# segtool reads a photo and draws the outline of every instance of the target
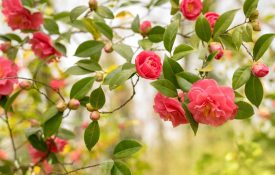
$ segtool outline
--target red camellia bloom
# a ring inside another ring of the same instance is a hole
[[[14,63],[6,58],[0,57],[0,97],[4,95],[4,96],[9,95],[12,93],[14,84],[19,82],[18,81],[17,79],[6,79],[4,78],[12,77],[16,77],[17,75],[18,70],[18,66]],[[4,80],[1,80],[2,79]]]
[[[2,12],[6,19],[9,26],[14,30],[18,29],[23,30],[39,30],[40,27],[43,22],[43,17],[42,13],[38,12],[32,14],[28,9],[24,8],[20,0],[3,0],[2,3]]]
[[[52,169],[51,165],[48,164],[46,157],[49,153],[58,153],[63,151],[65,146],[69,143],[65,140],[58,138],[53,139],[51,138],[46,141],[46,142],[48,149],[46,152],[43,152],[36,149],[30,145],[29,148],[29,153],[32,158],[33,163],[35,164],[43,159],[46,159],[44,160],[43,160],[42,164],[47,174],[50,173],[51,173]]]
[[[211,28],[212,32],[214,31],[214,27],[216,22],[219,17],[219,14],[218,14],[214,12],[208,12],[204,14],[206,15],[205,16],[209,23]]]
[[[180,5],[180,9],[184,17],[189,20],[196,20],[200,14],[202,10],[203,6],[201,0],[183,0]]]
[[[50,82],[50,86],[53,90],[58,91],[60,89],[65,87],[65,80],[63,79],[52,79]]]
[[[252,71],[253,75],[255,75],[257,77],[264,77],[269,73],[269,69],[268,66],[262,63],[257,63],[252,66]]]
[[[185,116],[185,112],[182,107],[180,102],[176,99],[178,98],[170,98],[165,96],[160,93],[159,93],[155,96],[154,103],[154,108],[155,112],[159,114],[162,119],[166,121],[171,121],[173,125],[173,127],[175,127],[181,124],[185,124],[188,123],[188,122]]]
[[[209,49],[210,53],[213,53],[217,51],[217,54],[215,58],[216,59],[218,60],[221,59],[224,54],[224,51],[222,46],[221,43],[216,42],[212,42],[211,44],[210,42]]]
[[[224,124],[228,120],[234,119],[237,112],[238,107],[234,102],[235,96],[234,92],[231,88],[227,87],[220,87],[215,80],[211,79],[203,79],[205,80],[200,80],[193,84],[188,94],[190,102],[188,105],[188,108],[192,114],[195,120],[199,123],[201,123],[214,126],[218,126]]]
[[[143,51],[137,56],[135,62],[137,71],[140,76],[146,79],[150,79],[153,80],[159,78],[160,75],[162,70],[162,65],[160,57],[158,55],[151,51]]]
[[[145,35],[150,31],[152,27],[152,23],[149,21],[146,21],[142,22],[140,26],[140,30],[141,34]]]
[[[52,60],[56,60],[62,56],[62,54],[55,49],[52,42],[50,37],[47,35],[41,32],[37,32],[33,34],[33,38],[30,41],[31,46],[32,44],[32,49],[36,56],[37,56],[41,59],[46,60],[44,59],[49,59],[49,57],[54,57],[48,61],[51,62]]]

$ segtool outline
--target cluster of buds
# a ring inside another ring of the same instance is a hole
[[[92,121],[96,121],[100,119],[100,112],[96,109],[89,103],[86,104],[86,108],[90,113],[90,118]]]
[[[254,10],[251,14],[249,18],[249,20],[251,23],[252,27],[254,31],[261,31],[261,27],[258,19],[259,17],[259,11],[258,10]]]

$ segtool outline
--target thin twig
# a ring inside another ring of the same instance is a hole
[[[242,45],[245,49],[246,51],[250,56],[254,61],[254,58],[252,54],[249,50],[245,45],[245,44],[242,43]]]
[[[139,75],[138,77],[135,83],[134,83],[132,78],[131,77],[132,91],[133,91],[132,94],[129,99],[124,102],[123,104],[116,108],[110,111],[106,111],[108,112],[105,111],[99,113],[106,114],[110,114],[115,112],[119,110],[128,104],[134,97],[136,93],[135,86],[136,88],[138,81],[139,83]]]
[[[56,173],[50,173],[53,174],[62,175],[66,175],[74,173],[78,171],[79,171],[91,168],[96,167],[102,165],[99,163],[97,164],[96,164],[84,167],[78,168],[74,170],[64,173],[60,173],[54,172]]]

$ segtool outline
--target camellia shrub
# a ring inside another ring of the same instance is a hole
[[[40,174],[69,174],[76,173],[95,167],[105,167],[105,173],[115,175],[128,175],[132,173],[125,160],[141,149],[142,145],[139,141],[132,139],[122,140],[115,145],[109,156],[112,160],[78,168],[74,168],[64,161],[66,156],[63,152],[70,139],[76,142],[84,142],[88,151],[92,150],[101,137],[100,132],[105,127],[100,127],[101,117],[110,116],[124,107],[132,100],[137,92],[135,88],[140,81],[150,81],[153,88],[159,92],[155,95],[153,108],[162,120],[171,122],[174,127],[182,126],[191,128],[196,136],[200,124],[212,127],[217,127],[233,120],[251,118],[264,99],[264,90],[261,79],[268,74],[270,65],[261,60],[270,46],[275,35],[271,33],[259,35],[261,29],[258,18],[260,14],[257,8],[259,0],[246,0],[239,9],[230,9],[220,14],[209,10],[212,1],[206,0],[152,0],[147,3],[140,1],[102,1],[91,0],[85,5],[76,7],[66,11],[57,13],[46,10],[56,2],[45,0],[2,0],[1,6],[3,18],[10,29],[8,33],[1,33],[0,82],[1,125],[5,126],[10,142],[9,146],[0,151],[0,173],[5,174],[33,174],[40,168]],[[212,74],[216,71],[212,64],[223,64],[224,54],[243,53],[242,60],[233,75],[231,84],[223,84]],[[130,12],[119,10],[131,6],[144,6],[150,13],[150,9],[169,4],[172,19],[164,25],[155,21],[151,21],[138,15],[132,17]],[[84,130],[83,140],[74,140],[76,134],[64,127],[63,120],[68,117],[81,115],[80,110],[90,111],[90,123],[83,125]],[[104,95],[130,82],[132,95],[123,103],[112,109],[106,108],[105,103],[113,100]],[[101,62],[102,55],[107,56],[116,53],[125,60],[115,68],[107,70],[108,61]],[[191,55],[197,55],[196,61],[200,66],[193,70],[182,67],[182,60],[187,59]],[[59,66],[70,59],[72,54],[80,59],[64,72]],[[77,45],[76,50],[71,50],[72,37],[84,35],[86,39]],[[31,125],[24,125],[25,133],[14,133],[17,128],[16,123],[27,122]],[[236,13],[241,13],[245,20],[241,23],[233,25]],[[28,151],[28,156],[21,155],[20,150],[21,146]],[[76,80],[72,85],[65,81],[73,76]],[[117,19],[128,15],[131,20],[117,21]],[[185,25],[187,21],[190,31],[185,33]],[[66,94],[65,87],[70,87],[70,93]],[[13,155],[9,156],[6,150],[11,149]],[[128,41],[132,36],[136,41]],[[81,156],[75,152],[75,157]]]

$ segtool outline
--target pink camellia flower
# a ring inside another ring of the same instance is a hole
[[[38,12],[32,14],[28,9],[24,8],[20,0],[3,0],[2,3],[2,12],[5,17],[8,24],[13,30],[19,29],[22,30],[39,30],[41,25],[43,22],[43,17],[42,13]]]
[[[180,5],[180,9],[184,17],[189,20],[196,20],[200,14],[202,10],[203,6],[202,2],[200,1],[202,0],[183,0]]]
[[[214,126],[218,126],[224,124],[228,120],[234,119],[238,109],[237,105],[234,102],[235,96],[234,92],[231,88],[218,86],[217,82],[212,79],[203,79],[205,80],[200,80],[193,84],[188,94],[190,102],[188,105],[188,108],[192,114],[195,120],[199,123],[201,123]]]
[[[32,49],[36,56],[43,60],[51,58],[49,61],[50,62],[54,60],[58,60],[62,55],[60,52],[55,49],[52,42],[50,37],[42,32],[36,32],[33,34],[33,38],[30,41],[31,46],[32,44]]]
[[[173,127],[175,127],[181,124],[185,124],[188,123],[188,122],[185,116],[185,112],[182,107],[180,102],[176,99],[178,98],[170,98],[165,96],[160,93],[159,93],[155,96],[154,101],[154,109],[156,113],[158,113],[161,118],[166,121],[171,121],[173,125]]]
[[[205,16],[209,23],[211,28],[212,32],[214,31],[214,27],[216,22],[219,17],[219,14],[218,14],[214,12],[208,12],[204,14],[206,15]]]
[[[50,82],[50,86],[53,90],[58,91],[60,89],[64,88],[65,86],[65,80],[63,79],[52,79]]]
[[[255,75],[257,77],[264,77],[269,73],[269,69],[268,66],[262,63],[256,63],[252,66],[252,70],[251,70],[254,76]]]
[[[0,97],[3,96],[10,95],[12,92],[14,88],[14,84],[18,83],[18,80],[16,79],[6,79],[4,78],[12,77],[16,77],[17,75],[18,70],[18,66],[14,63],[6,58],[0,57]]]
[[[159,77],[161,74],[162,69],[162,65],[160,57],[158,55],[151,51],[142,51],[136,58],[135,62],[136,66],[137,73],[142,77],[146,79],[150,79],[153,80],[159,78]]]
[[[150,31],[152,27],[152,23],[149,21],[146,21],[142,22],[140,26],[140,30],[141,34],[145,35]]]
[[[218,60],[222,58],[224,54],[223,45],[222,47],[221,43],[217,42],[211,42],[209,45],[209,52],[212,53],[216,52],[217,50],[217,54],[215,58],[216,59]]]
[[[40,151],[36,149],[30,145],[29,146],[29,153],[31,157],[34,164],[35,164],[42,160],[42,159],[46,159],[42,161],[42,165],[44,168],[47,174],[51,173],[52,169],[52,167],[47,161],[46,157],[49,153],[57,153],[62,152],[64,148],[68,143],[67,141],[59,138],[56,138],[54,139],[51,138],[46,141],[46,142],[48,149],[48,151],[44,152]]]

